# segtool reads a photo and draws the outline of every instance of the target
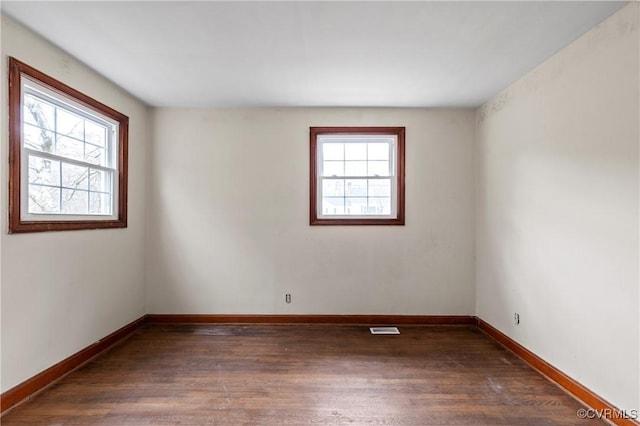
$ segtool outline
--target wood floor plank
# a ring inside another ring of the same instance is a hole
[[[579,419],[576,414],[581,405],[505,349],[473,327],[400,326],[401,335],[370,335],[367,327],[347,325],[172,325],[147,325],[130,338],[63,379],[29,401],[12,410],[2,418],[2,425],[290,425],[321,424],[421,425],[596,425],[604,422]]]

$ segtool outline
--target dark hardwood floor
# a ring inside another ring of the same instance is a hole
[[[66,377],[29,401],[15,408],[1,419],[2,426],[19,425],[305,425],[309,424],[340,425],[589,425],[606,424],[595,420],[581,420],[575,415],[581,405],[502,347],[473,327],[402,326],[400,336],[373,336],[365,326],[290,325],[149,325],[109,351]]]

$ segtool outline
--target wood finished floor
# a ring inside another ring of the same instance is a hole
[[[402,326],[400,336],[372,336],[364,326],[286,325],[150,325],[1,418],[2,426],[19,425],[338,425],[599,425],[599,421],[578,419],[576,412],[581,405],[502,347],[474,328]]]

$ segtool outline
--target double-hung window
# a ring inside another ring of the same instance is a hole
[[[404,225],[404,127],[312,127],[310,130],[311,174],[310,225]]]
[[[116,111],[17,60],[10,58],[10,189],[9,232],[27,232],[59,230],[126,227],[127,161],[127,142],[128,118]]]

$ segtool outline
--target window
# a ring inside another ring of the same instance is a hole
[[[126,227],[127,221],[127,149],[128,117],[13,58],[9,58],[9,174],[9,233]]]
[[[404,153],[405,127],[310,127],[310,225],[404,225]]]

